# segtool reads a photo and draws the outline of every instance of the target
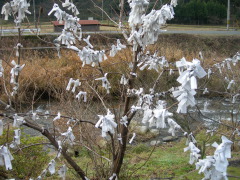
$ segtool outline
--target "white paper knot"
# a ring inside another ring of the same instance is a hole
[[[110,132],[112,134],[116,133],[115,132],[115,128],[117,127],[117,123],[113,120],[115,120],[115,115],[110,112],[110,110],[108,110],[107,115],[98,115],[99,119],[95,126],[97,128],[101,127],[102,129],[102,137],[105,138],[107,137],[107,133]]]

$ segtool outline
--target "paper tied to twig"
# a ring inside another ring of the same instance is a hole
[[[61,135],[66,137],[66,138],[69,142],[70,144],[74,144],[73,143],[75,139],[75,136],[74,135],[71,127],[68,127],[68,130],[66,132],[62,133],[61,134]]]
[[[188,90],[191,89],[197,89],[197,77],[199,78],[203,78],[207,74],[203,68],[202,68],[199,60],[194,58],[192,62],[186,62],[185,67],[188,69],[183,72],[181,72],[181,73],[177,80],[181,85],[184,88]]]
[[[120,84],[125,85],[129,84],[128,83],[128,79],[125,77],[124,73],[121,77]]]
[[[11,77],[10,83],[15,84],[16,84],[16,81],[15,76],[18,76],[20,72],[21,72],[25,65],[26,64],[21,65],[21,66],[17,64],[13,59],[11,63],[14,67],[10,70],[12,71],[10,71]]]
[[[59,158],[61,156],[62,150],[62,141],[59,140],[57,141],[58,145],[58,150],[57,157]]]
[[[41,173],[41,175],[37,177],[37,180],[43,180],[45,177],[46,179],[47,171],[48,173],[47,169],[44,169]]]
[[[3,75],[4,72],[4,69],[2,64],[2,60],[0,58],[0,77],[3,77],[4,73]]]
[[[227,65],[227,69],[230,70],[232,70],[231,63],[229,62],[232,62],[232,58],[227,58],[222,62],[225,63]]]
[[[98,78],[94,80],[101,80],[102,82],[102,87],[104,87],[107,91],[108,95],[110,93],[110,89],[111,87],[110,83],[107,78],[108,73],[106,73],[105,72],[104,77]]]
[[[158,104],[155,109],[151,110],[152,109],[146,109],[146,113],[144,110],[144,116],[142,122],[144,123],[148,122],[150,127],[156,126],[156,128],[167,128],[165,120],[173,115],[173,114],[169,112],[166,108],[165,103],[167,102],[163,101],[159,101]]]
[[[115,132],[115,128],[117,127],[117,123],[115,121],[115,115],[111,113],[109,109],[108,110],[107,115],[98,115],[99,119],[95,126],[96,128],[100,128],[101,126],[102,130],[102,137],[105,138],[107,137],[107,133],[110,132],[112,134],[116,133]]]
[[[190,153],[190,157],[189,164],[194,164],[192,163],[197,162],[198,158],[202,155],[198,154],[200,153],[200,150],[195,146],[193,142],[190,142],[188,145],[188,147],[184,148],[184,152],[188,151],[189,149]]]
[[[216,126],[215,128],[211,129],[206,131],[206,134],[210,134],[212,137],[213,135],[217,130]]]
[[[184,70],[184,68],[185,70],[188,65],[189,64],[191,63],[186,61],[188,60],[184,59],[186,58],[184,56],[183,58],[176,62],[176,66],[178,69],[180,76]]]
[[[61,114],[62,113],[58,112],[57,116],[52,120],[55,121],[61,119]]]
[[[43,179],[41,175],[37,177],[36,180],[42,180]]]
[[[192,133],[192,132],[189,134],[186,132],[183,134],[187,136],[186,145],[187,145],[191,142],[195,144],[197,143],[196,139],[195,138]]]
[[[194,96],[196,93],[196,91],[194,90],[189,90],[189,91],[181,87],[179,87],[178,90],[173,91],[172,93],[175,98],[177,98],[178,102],[179,102],[178,106],[177,113],[187,113],[187,107],[190,106],[194,106],[196,104]]]
[[[76,6],[71,2],[68,1],[70,0],[65,0],[64,4],[63,2],[62,5],[63,7],[67,7],[67,9],[72,11],[73,12],[75,16],[80,14],[79,13],[79,12]]]
[[[235,67],[236,65],[240,60],[240,52],[237,52],[232,58],[232,62]]]
[[[209,179],[218,180],[214,178],[218,177],[213,175],[216,173],[213,173],[215,168],[214,167],[215,159],[211,156],[206,156],[206,158],[205,159],[201,159],[196,163],[196,167],[197,171],[199,168],[199,172],[198,172],[199,174],[204,173],[205,178],[203,179]]]
[[[79,18],[75,16],[75,17],[63,11],[59,8],[58,4],[55,3],[53,6],[52,10],[48,13],[49,17],[54,11],[54,16],[56,17],[60,24],[63,23],[64,23],[64,28],[61,35],[59,36],[57,40],[60,41],[62,42],[60,43],[67,45],[67,47],[69,47],[73,44],[75,44],[76,40],[74,39],[78,39],[80,42],[82,38],[82,31],[81,26],[79,23]],[[75,15],[79,14],[79,13],[75,5],[71,2],[71,3],[67,0],[63,5],[64,7],[68,7],[67,9],[72,11]]]
[[[0,136],[4,135],[3,134],[4,126],[2,119],[0,119]]]
[[[202,60],[204,59],[203,54],[200,50],[199,54],[199,58]]]
[[[121,145],[122,144],[123,144],[122,138],[120,133],[119,135],[118,133],[117,138]]]
[[[14,130],[14,132],[15,133],[12,143],[8,146],[13,149],[17,149],[19,147],[20,143],[21,130],[19,129],[18,129]]]
[[[240,136],[240,131],[237,127],[236,129],[233,133],[233,135],[236,134],[239,136]]]
[[[38,119],[39,119],[39,117],[37,113],[36,112],[32,112],[32,120],[35,121]]]
[[[232,86],[234,84],[236,83],[234,82],[236,81],[233,80],[229,81],[229,83],[227,87],[228,91]]]
[[[205,94],[209,93],[208,88],[205,88],[203,92],[203,94]]]
[[[30,7],[30,3],[27,2],[27,0],[13,0],[9,3],[5,3],[3,7],[2,8],[1,14],[4,14],[5,18],[5,20],[7,20],[9,19],[7,18],[13,14],[15,15],[14,23],[15,21],[16,25],[16,26],[20,26],[22,21],[23,21],[26,16],[25,13],[30,14],[32,13],[27,9]]]
[[[199,174],[203,173],[204,175],[204,179],[218,180],[223,179],[228,179],[227,177],[227,173],[225,172],[221,172],[216,169],[215,166],[216,161],[213,156],[206,156],[206,158],[205,159],[201,159],[196,163],[196,167],[197,171],[199,168]]]
[[[218,68],[220,74],[222,74],[222,69],[220,64],[218,63],[213,65],[217,68]]]
[[[120,124],[124,125],[126,128],[128,124],[128,119],[126,115],[124,116],[120,119]]]
[[[133,133],[133,135],[131,139],[129,140],[129,144],[133,144],[132,143],[136,136],[136,133]]]
[[[76,44],[76,40],[73,34],[74,33],[69,32],[64,29],[63,29],[61,34],[56,40],[60,42],[60,44],[66,45],[67,47],[68,48],[74,47],[72,45]]]
[[[48,172],[49,171],[51,175],[54,174],[55,174],[55,169],[56,163],[54,159],[53,158],[49,164],[48,168]]]
[[[58,4],[54,3],[53,8],[51,10],[48,14],[49,17],[54,11],[54,16],[56,17],[60,24],[61,22],[62,24],[63,19],[62,14],[63,11],[60,9]]]
[[[146,124],[153,115],[153,110],[148,107],[144,109],[143,118],[142,119],[142,123]]]
[[[142,22],[141,18],[143,14],[144,14],[149,3],[147,0],[142,0],[136,1],[138,0],[129,0],[128,2],[131,9],[131,11],[129,15],[129,20],[128,20],[130,27],[132,27],[137,26],[137,25],[142,23]]]
[[[116,174],[117,173],[113,173],[113,174],[109,179],[109,180],[113,180],[115,177],[115,180],[118,180],[118,178]]]
[[[176,2],[179,0],[171,0],[171,5],[174,7],[176,7],[178,3]]]
[[[71,91],[74,93],[75,93],[77,86],[78,88],[81,84],[82,83],[78,80],[80,79],[73,80],[75,79],[71,78],[70,79],[66,88],[67,92],[68,90],[69,92],[72,86],[72,89]],[[72,83],[73,84],[73,88],[72,85]]]
[[[21,117],[16,114],[13,116],[14,122],[13,123],[13,127],[19,128],[23,123],[25,123],[24,117]]]
[[[169,127],[169,128],[168,132],[172,134],[172,136],[175,136],[176,135],[176,131],[179,129],[181,129],[181,126],[174,121],[173,119],[169,118],[167,119]]]
[[[102,62],[107,59],[107,57],[105,53],[105,50],[96,51],[92,49],[87,46],[88,47],[83,47],[83,49],[81,50],[79,50],[78,55],[81,61],[83,62],[82,67],[86,66],[85,65],[85,64],[89,65],[91,64],[93,68],[94,66]]]
[[[6,170],[12,170],[12,165],[11,161],[13,160],[13,157],[10,152],[7,146],[0,146],[0,166],[5,166]]]
[[[112,44],[109,56],[112,57],[114,57],[117,53],[117,48],[114,44],[113,46]]]
[[[93,48],[92,44],[90,42],[90,37],[92,36],[88,35],[88,37],[83,39],[84,43],[85,41],[86,43],[89,48]]]
[[[15,48],[16,48],[16,57],[19,57],[20,53],[19,55],[19,49],[23,47],[21,43],[18,43]]]
[[[129,23],[130,27],[132,27],[132,34],[135,34],[135,38],[133,42],[133,47],[137,42],[144,50],[148,45],[153,44],[157,41],[158,37],[158,36],[163,30],[160,29],[167,21],[168,20],[172,19],[174,16],[173,6],[175,6],[177,1],[173,1],[170,5],[168,4],[162,6],[160,10],[155,10],[153,9],[150,13],[146,14],[145,12],[142,14],[140,19],[132,19],[131,13],[130,12]],[[134,31],[136,28],[137,23],[136,21],[142,25],[142,27],[138,28],[138,32],[136,34]],[[137,48],[133,48],[134,51]],[[130,22],[133,20],[135,22]],[[139,17],[138,14],[137,17]]]
[[[76,96],[76,97],[79,101],[81,98],[82,97],[83,97],[83,101],[86,102],[87,102],[87,92],[80,91]]]
[[[109,55],[110,57],[114,57],[117,53],[119,51],[127,47],[121,43],[119,39],[117,39],[117,45],[114,45],[114,43],[111,47],[110,54]]]
[[[216,161],[215,166],[216,170],[222,172],[226,172],[228,164],[229,164],[227,159],[230,158],[231,158],[231,146],[233,143],[233,142],[229,140],[224,136],[222,136],[222,142],[219,146],[216,142],[211,145],[216,148],[216,151],[214,153],[214,157]]]
[[[139,96],[139,97],[143,95],[143,90],[144,92],[143,88],[139,88],[139,90],[135,89],[127,89],[127,96],[132,97],[130,96],[135,96],[135,95]]]
[[[130,112],[133,113],[137,111],[143,109],[139,106],[132,105],[130,109]]]
[[[68,123],[67,121],[67,125],[72,124],[70,123],[75,123],[76,121],[77,120],[73,118],[69,118]]]
[[[147,55],[149,54],[141,55],[139,59],[139,63],[137,65],[142,72],[147,66],[148,68],[146,69],[150,70],[154,69],[155,71],[160,72],[159,70],[164,68],[165,67],[169,67],[169,64],[167,60],[164,56],[159,57],[157,54],[158,53],[157,51],[152,55]],[[171,74],[173,71],[170,72],[170,73]]]
[[[131,33],[129,39],[128,37],[128,42],[132,43],[133,45],[133,49],[131,50],[136,51],[137,51],[137,47],[139,46],[143,47],[143,44],[141,38],[141,34],[137,31],[136,30]]]
[[[58,175],[64,180],[65,180],[66,177],[67,167],[64,163],[64,165],[60,167],[58,171]]]
[[[212,74],[212,72],[211,68],[209,68],[207,74],[208,75],[208,79],[209,79],[211,74]]]
[[[8,20],[9,16],[11,16],[12,10],[11,4],[8,2],[4,4],[2,8],[1,13],[2,14],[5,16],[4,19],[4,20]]]

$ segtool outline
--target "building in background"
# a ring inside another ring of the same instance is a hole
[[[80,20],[79,23],[81,25],[82,29],[82,31],[99,31],[100,29],[100,22],[97,20]],[[62,31],[64,27],[64,22],[62,23],[57,22],[59,21],[52,21],[52,23],[54,27],[54,32],[62,32]]]

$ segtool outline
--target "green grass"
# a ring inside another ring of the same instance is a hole
[[[145,146],[142,143],[132,148],[130,146],[125,160],[127,172],[123,170],[123,176],[127,179],[138,179],[143,180],[151,178],[177,177],[188,172],[193,170],[195,167],[188,164],[189,158],[188,153],[183,152],[184,145],[184,141],[179,143],[167,144],[160,147],[156,147],[151,157],[147,160],[151,152],[153,147]],[[125,177],[128,176],[128,178]]]
[[[176,180],[199,180],[203,178],[203,174],[198,174],[198,170],[195,170],[195,165],[191,165],[188,163],[189,159],[189,152],[183,152],[183,148],[185,147],[185,141],[173,143],[169,143],[155,148],[144,144],[139,144],[135,146],[128,146],[127,149],[126,154],[120,176],[120,180],[144,180],[154,178],[163,178],[172,177]],[[74,158],[78,163],[82,167],[86,167],[88,171],[88,178],[92,177],[94,174],[93,166],[92,162],[90,158],[90,154],[84,151],[81,157]],[[234,176],[240,176],[239,167],[228,167],[228,174]],[[102,152],[101,155],[107,157],[108,157],[107,153]],[[106,166],[111,164],[104,161]],[[237,178],[228,178],[231,180],[235,180]],[[69,172],[69,177],[73,177],[72,176]],[[151,157],[150,155],[153,150]]]

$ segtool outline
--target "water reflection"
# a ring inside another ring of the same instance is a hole
[[[197,102],[198,109],[195,107],[191,108],[190,111],[191,112],[197,112],[199,109],[203,115],[217,121],[226,120],[230,120],[239,121],[240,119],[239,113],[240,107],[240,102],[237,102],[233,103],[228,99],[224,99],[220,98],[214,99],[200,98],[196,100]],[[208,121],[210,119],[203,117],[204,120]]]

